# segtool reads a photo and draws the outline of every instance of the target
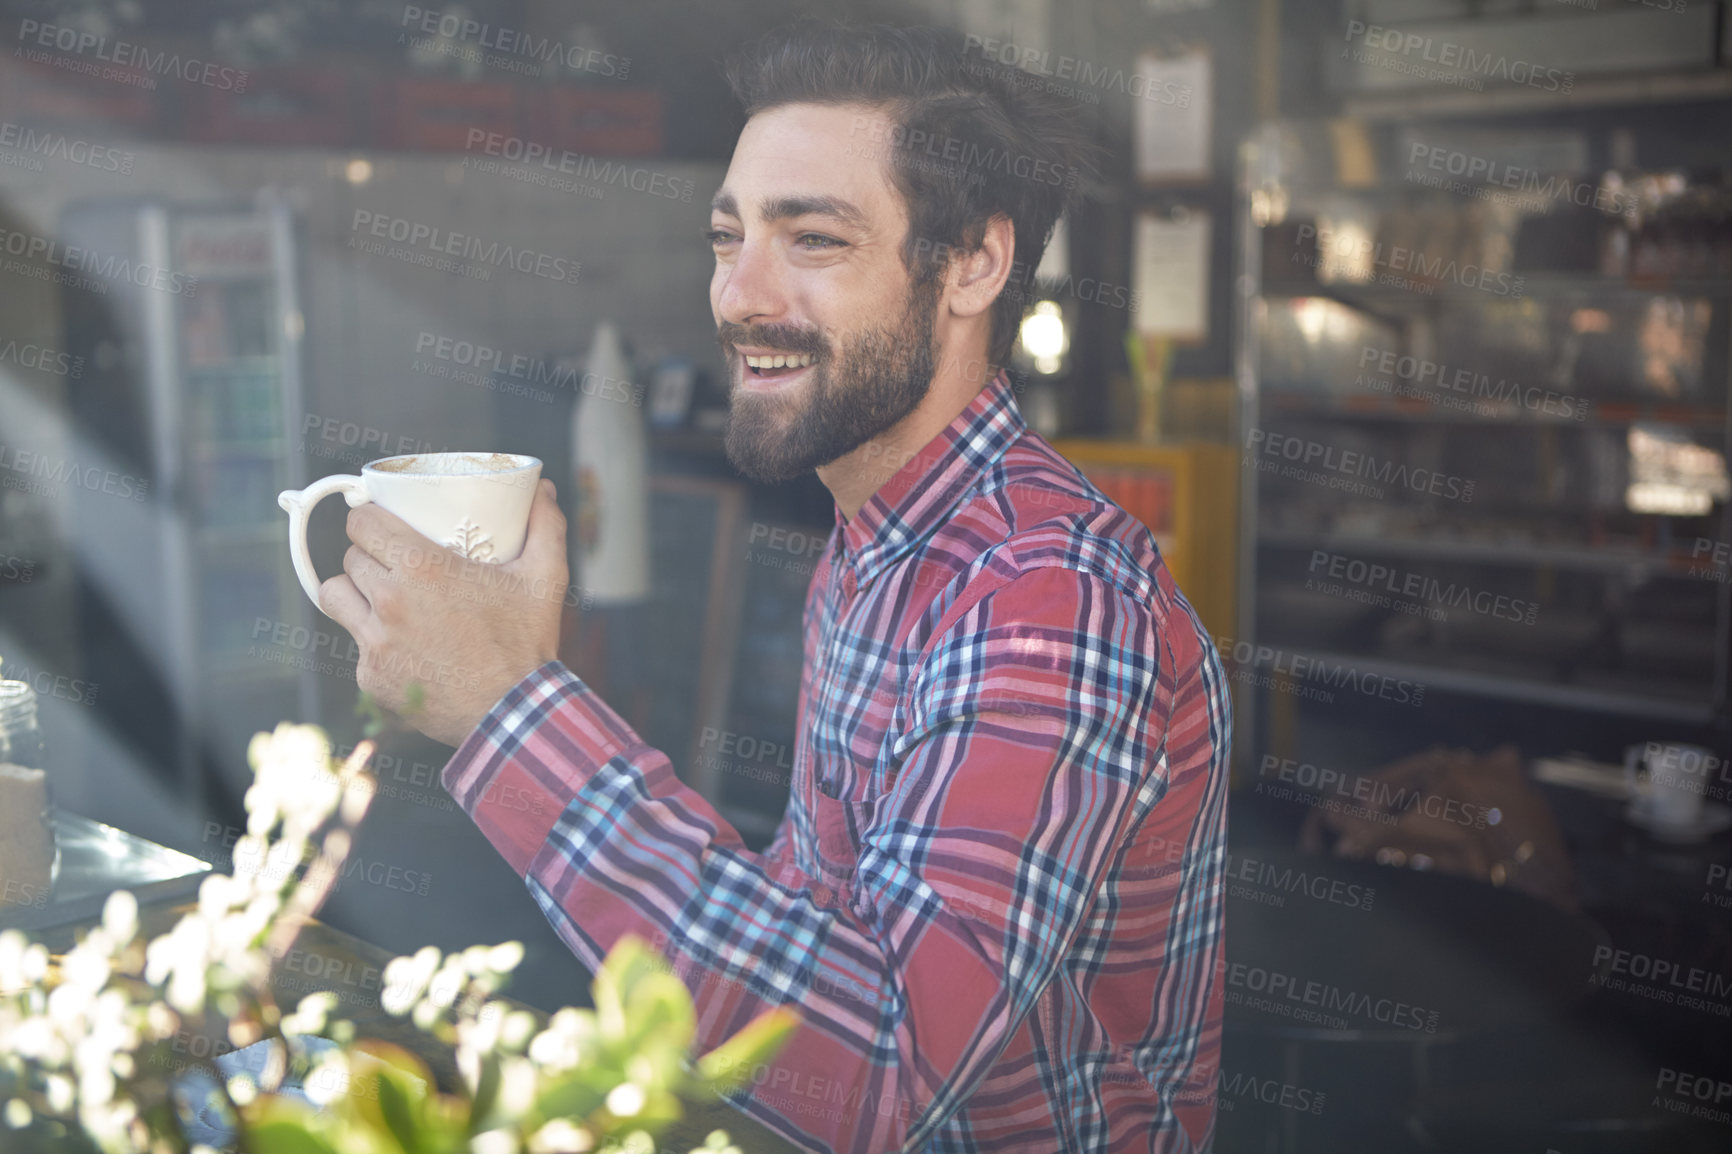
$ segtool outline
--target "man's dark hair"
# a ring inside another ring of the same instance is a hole
[[[930,27],[852,26],[830,21],[800,21],[732,53],[725,64],[726,77],[748,116],[782,105],[863,103],[885,110],[895,127],[886,138],[860,141],[889,155],[891,180],[908,205],[909,227],[901,258],[917,284],[940,277],[951,254],[977,251],[989,219],[1003,213],[1014,226],[1014,264],[1009,280],[992,307],[988,357],[994,367],[1006,363],[1019,328],[1026,293],[1055,224],[1087,176],[1095,149],[1062,102],[1035,90],[1028,75],[980,55],[968,55],[962,34]]]

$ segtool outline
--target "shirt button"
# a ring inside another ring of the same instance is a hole
[[[827,885],[819,884],[812,887],[812,895],[815,901],[822,905],[826,905],[830,904],[833,898],[833,894],[831,890]]]

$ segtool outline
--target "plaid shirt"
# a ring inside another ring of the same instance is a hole
[[[841,518],[809,587],[791,802],[771,846],[760,855],[583,681],[555,661],[527,676],[494,707],[445,768],[442,782],[525,881],[561,938],[592,970],[624,933],[651,939],[693,991],[705,1050],[772,1006],[792,1003],[803,1020],[781,1053],[732,1099],[745,1112],[804,1148],[827,1151],[1189,1151],[1207,1148],[1213,1133],[1222,1013],[1222,900],[1230,700],[1219,658],[1143,525],[1108,500],[1024,423],[1002,373],[938,437],[896,469],[852,520]]]

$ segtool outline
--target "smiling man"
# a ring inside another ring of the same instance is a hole
[[[809,25],[772,36],[734,59],[729,76],[749,115],[711,214],[711,303],[732,386],[727,454],[742,473],[768,483],[814,470],[836,498],[835,531],[808,590],[792,801],[771,846],[759,855],[556,655],[561,597],[522,593],[566,586],[564,522],[544,481],[523,556],[502,568],[493,604],[463,594],[461,574],[410,561],[443,554],[375,504],[351,511],[345,573],[324,584],[322,605],[359,640],[361,688],[402,706],[409,687],[391,671],[435,665],[467,674],[425,686],[414,724],[457,748],[442,780],[525,882],[564,941],[591,968],[627,932],[654,940],[693,991],[705,1048],[773,1005],[793,1004],[804,1019],[783,1052],[736,1097],[737,1106],[804,1148],[829,1151],[1193,1151],[1213,1138],[1222,999],[1221,919],[1229,700],[1219,659],[1144,527],[1105,498],[1023,422],[1003,370],[1021,315],[1012,270],[1034,268],[1077,173],[1082,144],[1059,111],[935,31]]]

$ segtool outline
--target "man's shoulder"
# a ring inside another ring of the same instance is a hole
[[[965,522],[969,536],[989,544],[982,551],[992,562],[981,569],[1007,581],[1028,572],[1054,568],[1074,572],[1079,580],[1103,582],[1163,618],[1170,610],[1171,581],[1154,538],[1144,524],[1115,503],[1035,431],[1030,428],[984,472],[953,520]]]

